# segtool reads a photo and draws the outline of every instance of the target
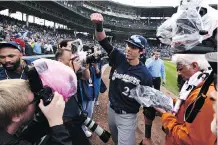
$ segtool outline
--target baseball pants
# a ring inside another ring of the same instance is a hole
[[[115,113],[113,109],[109,106],[108,107],[108,121],[109,127],[112,137],[112,139],[115,144],[116,145],[135,145],[135,133],[137,125],[137,114],[119,114]]]

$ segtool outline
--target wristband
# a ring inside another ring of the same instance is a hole
[[[96,31],[99,32],[103,32],[103,23],[97,23],[96,26]]]
[[[145,137],[147,138],[151,138],[151,133],[152,125],[145,125]]]

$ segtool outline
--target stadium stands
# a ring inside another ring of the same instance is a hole
[[[5,1],[0,3],[6,8],[23,12],[31,15],[40,16],[45,19],[66,25],[69,29],[58,29],[54,32],[53,28],[51,28],[44,26],[40,26],[36,24],[30,23],[29,27],[24,26],[26,23],[22,21],[16,20],[6,16],[0,16],[2,20],[0,23],[7,32],[1,30],[1,40],[11,39],[18,34],[27,32],[34,41],[40,40],[43,44],[49,41],[54,45],[62,39],[67,38],[80,38],[86,43],[90,44],[94,43],[93,38],[93,29],[94,27],[89,20],[91,13],[95,12],[99,12],[103,13],[105,20],[104,24],[106,29],[109,36],[112,36],[112,39],[115,46],[121,48],[125,48],[125,44],[120,42],[121,39],[127,39],[130,35],[137,34],[143,35],[147,38],[155,38],[156,29],[164,20],[165,22],[166,17],[172,15],[176,8],[147,8],[133,7],[119,4],[112,1],[45,1],[37,1],[9,2]],[[151,47],[146,51],[149,56],[154,49],[161,49],[162,56],[166,57],[170,57],[171,53],[167,46],[160,46],[158,41],[152,40]],[[76,35],[74,31],[85,32],[89,33],[88,37],[82,34]],[[7,31],[9,26],[13,31]],[[25,9],[21,9],[21,7],[25,7]],[[17,4],[16,8],[13,6]],[[170,11],[165,11],[168,9]],[[44,15],[40,15],[40,13]]]

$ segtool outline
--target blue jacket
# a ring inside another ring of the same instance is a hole
[[[101,73],[101,71],[100,72],[99,74],[96,74],[96,69],[92,66],[89,67],[90,73],[90,79],[88,80],[78,80],[78,92],[79,92],[78,94],[81,98],[82,102],[83,100],[94,101],[97,96],[99,95],[100,89]],[[99,69],[101,70],[101,69],[101,65],[99,63]]]

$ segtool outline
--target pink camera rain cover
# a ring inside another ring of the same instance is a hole
[[[46,59],[39,59],[33,62],[33,63],[36,69],[43,84],[43,86],[48,86],[54,90],[55,91],[56,91],[63,96],[65,101],[66,101],[73,95],[77,92],[77,78],[73,70],[69,67],[60,62],[54,60]]]

